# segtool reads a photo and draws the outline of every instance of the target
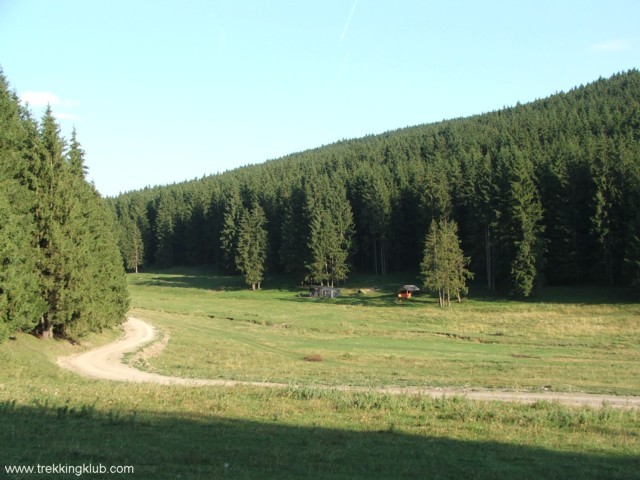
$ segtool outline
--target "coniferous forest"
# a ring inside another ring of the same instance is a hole
[[[45,337],[56,335],[73,338],[123,321],[129,305],[125,274],[116,239],[116,219],[106,202],[86,180],[84,153],[74,131],[68,144],[60,135],[60,129],[49,107],[40,122],[33,119],[29,110],[20,104],[0,71],[0,342],[18,330],[37,333]]]
[[[476,285],[502,294],[528,298],[541,285],[607,284],[640,287],[640,72],[634,70],[537,101],[472,117],[413,127],[335,144],[192,181],[129,192],[104,201],[85,177],[84,153],[74,131],[69,142],[64,139],[50,109],[36,122],[0,74],[0,339],[18,330],[73,336],[121,322],[129,305],[123,268],[213,265],[230,273],[242,274],[250,287],[259,289],[267,272],[287,274],[297,281],[335,286],[355,272],[418,274],[432,225],[456,225],[457,242]]]
[[[287,273],[301,282],[335,285],[354,271],[376,273],[403,271],[417,275],[431,223],[450,219],[457,224],[460,243],[476,285],[510,296],[529,297],[542,285],[616,284],[637,288],[640,283],[640,72],[633,70],[537,101],[471,117],[414,127],[338,143],[187,182],[126,193],[109,200],[118,217],[120,247],[128,270],[143,266],[214,265],[230,273],[247,272],[248,238],[261,239],[260,272]],[[255,287],[262,279],[262,273],[247,282]]]

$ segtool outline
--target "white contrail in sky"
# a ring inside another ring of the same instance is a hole
[[[592,46],[591,50],[597,52],[611,53],[622,52],[632,49],[632,42],[628,39],[616,38],[618,39],[612,39]]]
[[[345,24],[341,35],[339,44],[343,44],[342,43],[346,35],[351,21],[356,9],[358,2],[358,0],[354,0],[349,16]]]

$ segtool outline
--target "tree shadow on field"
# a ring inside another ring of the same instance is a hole
[[[240,279],[233,277],[228,277],[218,276],[214,277],[177,275],[166,275],[158,274],[144,280],[136,280],[134,284],[144,286],[182,288],[221,291],[233,291],[245,288]]]
[[[628,288],[605,286],[581,286],[577,287],[559,286],[549,286],[543,288],[532,297],[531,301],[535,303],[545,303],[595,305],[620,304],[618,305],[636,304],[640,303],[640,291]]]
[[[240,275],[230,275],[202,268],[175,268],[146,272],[133,277],[132,284],[139,286],[164,287],[196,289],[215,291],[246,291],[251,290]],[[272,289],[287,290],[293,292],[299,292],[301,287],[291,284],[290,280],[282,276],[276,275],[270,275],[263,282],[266,290]]]
[[[311,298],[303,292],[297,295],[294,295],[288,298],[282,298],[279,300],[299,303],[312,302],[323,303],[331,305],[351,306],[374,307],[383,307],[387,308],[391,307],[406,308],[422,308],[428,305],[436,304],[436,300],[430,298],[426,295],[422,297],[399,301],[396,293],[391,293],[375,294],[371,295],[367,294],[349,294],[334,298]]]
[[[638,478],[640,459],[631,456],[609,457],[599,455],[564,453],[535,448],[489,442],[463,441],[427,436],[418,436],[395,432],[392,426],[382,431],[354,431],[315,427],[299,427],[278,423],[278,418],[263,422],[239,420],[215,416],[194,416],[143,412],[109,413],[97,412],[90,406],[71,409],[64,407],[27,407],[6,403],[0,405],[0,427],[3,438],[0,460],[3,478],[31,478],[30,475],[8,474],[5,467],[19,465],[98,466],[134,466],[134,474],[91,474],[85,478],[185,479],[246,478],[386,478],[460,478],[533,479],[598,478],[607,479]],[[77,478],[68,472],[53,478]]]
[[[629,288],[605,286],[545,286],[533,292],[531,296],[525,299],[519,299],[509,295],[507,291],[489,292],[486,287],[474,285],[470,289],[467,299],[498,305],[502,304],[506,306],[515,302],[528,304],[593,305],[631,305],[640,303],[640,292]]]

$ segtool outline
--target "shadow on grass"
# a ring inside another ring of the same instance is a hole
[[[280,298],[279,300],[290,302],[296,302],[300,303],[311,302],[323,303],[333,305],[351,306],[378,307],[419,308],[423,308],[428,305],[436,305],[437,301],[426,296],[416,298],[409,300],[398,301],[396,294],[352,295],[347,295],[331,299],[327,298],[311,298],[303,294],[298,295],[293,295],[289,298]]]
[[[627,305],[640,303],[640,292],[627,288],[620,287],[583,285],[584,286],[546,286],[535,292],[527,299],[518,299],[511,296],[506,292],[490,292],[483,286],[472,286],[468,298],[477,301],[499,303],[505,303],[517,301],[534,304],[539,303],[585,305]]]
[[[638,458],[630,456],[610,457],[599,455],[554,452],[549,450],[490,442],[462,441],[436,437],[411,435],[395,432],[392,426],[382,431],[353,431],[316,427],[299,427],[278,423],[278,419],[262,422],[238,420],[215,416],[195,417],[166,414],[133,412],[118,414],[96,412],[90,405],[79,409],[16,406],[10,403],[0,404],[0,427],[3,437],[3,447],[0,451],[2,478],[32,478],[27,475],[8,475],[4,467],[14,465],[78,465],[133,466],[136,473],[127,475],[91,475],[90,478],[182,479],[249,478],[497,478],[503,479],[552,478],[637,478],[640,465]],[[54,478],[75,478],[72,474]]]
[[[427,292],[422,292],[411,301],[397,302],[397,289],[403,284],[416,282],[411,274],[390,274],[381,276],[360,274],[354,276],[343,286],[339,287],[346,291],[356,291],[360,289],[372,289],[374,294],[348,294],[330,301],[341,304],[368,306],[421,306],[436,302],[435,298]],[[170,269],[149,271],[139,275],[132,280],[133,285],[198,289],[217,291],[233,291],[250,290],[240,275],[228,275],[207,267],[176,267]],[[527,303],[576,304],[581,305],[620,304],[620,305],[640,303],[640,292],[627,288],[604,286],[547,286],[523,301]],[[290,300],[299,302],[308,300],[304,294],[309,288],[297,284],[290,276],[273,274],[266,277],[262,288],[287,291],[294,294]],[[470,293],[466,298],[477,301],[505,305],[519,300],[509,296],[507,292],[490,292],[483,286],[476,282],[470,286]]]
[[[576,287],[564,286],[552,286],[544,288],[533,296],[531,302],[569,304],[595,305],[602,304],[618,304],[622,305],[640,303],[640,290],[636,290],[628,288],[604,286],[580,286]]]
[[[154,287],[164,287],[211,290],[216,291],[234,291],[246,288],[240,277],[224,276],[206,276],[202,275],[198,276],[176,275],[170,274],[156,274],[142,280],[138,279],[134,281],[135,285]]]
[[[139,286],[166,287],[209,290],[214,291],[229,291],[250,290],[241,276],[224,274],[204,267],[196,268],[186,268],[174,268],[163,270],[154,270],[145,272],[141,274],[132,274],[132,284]],[[266,278],[263,284],[271,288],[295,292],[299,291],[301,287],[293,285],[289,278],[283,276],[273,275]]]

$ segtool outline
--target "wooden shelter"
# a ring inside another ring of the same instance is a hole
[[[398,291],[398,299],[409,299],[418,292],[420,291],[420,288],[415,285],[403,285]]]

